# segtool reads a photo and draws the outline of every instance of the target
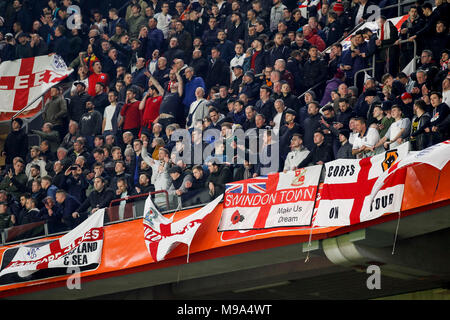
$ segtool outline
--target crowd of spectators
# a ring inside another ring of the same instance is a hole
[[[64,83],[71,84],[67,92],[60,86],[52,88],[48,99],[42,110],[43,128],[25,132],[22,119],[14,118],[4,146],[5,165],[0,180],[0,229],[45,220],[51,233],[72,229],[92,213],[109,205],[112,200],[162,190],[166,191],[184,206],[207,202],[224,192],[225,183],[260,176],[269,166],[273,172],[290,170],[342,158],[364,158],[397,146],[410,140],[413,150],[420,150],[449,138],[450,78],[448,74],[449,55],[448,0],[425,3],[419,0],[410,7],[408,19],[398,29],[387,19],[397,16],[397,8],[384,10],[377,20],[379,30],[362,29],[351,35],[351,45],[344,49],[339,41],[361,23],[371,18],[370,5],[387,6],[397,1],[303,1],[308,10],[299,9],[297,1],[283,0],[223,0],[173,1],[149,0],[115,1],[52,0],[38,1],[15,0],[0,2],[0,62],[51,53],[59,54],[74,72]],[[178,129],[188,129],[191,150],[213,151],[207,160],[192,151],[190,161],[176,156],[187,153],[185,140],[171,139]],[[402,72],[414,56],[414,42],[420,57],[416,70],[409,73]],[[28,134],[39,135],[41,145],[28,145]],[[233,133],[241,127],[245,133],[245,140],[235,139]],[[357,71],[373,66],[376,71],[370,77]],[[81,19],[72,17],[74,4],[80,8]],[[217,129],[221,137],[209,136],[209,129]],[[261,159],[264,154],[276,160],[269,164]],[[236,155],[242,150],[244,160],[238,163]]]

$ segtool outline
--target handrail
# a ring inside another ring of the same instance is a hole
[[[403,40],[399,40],[397,44],[398,45],[400,45],[404,43],[408,43],[413,42],[413,48],[414,46],[413,55],[413,69],[415,72],[417,64],[416,57],[417,59],[417,43],[415,39],[411,40],[411,41],[407,39]],[[389,46],[388,50],[390,48]]]
[[[357,86],[357,79],[359,78],[356,76],[363,72],[370,71],[372,71],[372,77],[375,77],[375,68],[376,62],[375,58],[376,58],[375,52],[372,56],[372,66],[370,67],[359,70],[354,74],[354,86]]]
[[[307,90],[297,97],[298,101],[299,100],[308,92],[312,90],[325,83],[326,83],[327,80],[323,81],[322,81],[318,83],[312,87],[307,89]]]
[[[408,1],[406,2],[398,0],[398,2],[396,4],[390,5],[379,9],[381,10],[379,11],[389,9],[397,7],[397,13],[399,17],[402,14],[401,11],[402,6],[406,6],[412,4],[413,4],[417,1]]]
[[[166,204],[168,209],[170,205],[169,200],[169,195],[167,191],[168,190],[159,190],[157,191],[152,192],[136,195],[128,196],[124,198],[116,199],[112,200],[108,208],[109,209],[113,207],[113,203],[117,203],[122,201],[126,201],[138,198],[148,197],[150,195],[165,193],[166,197]]]

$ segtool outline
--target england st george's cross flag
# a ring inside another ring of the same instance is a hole
[[[405,174],[399,175],[394,179],[392,179],[379,190],[374,198],[371,198],[372,189],[378,177],[399,161],[407,156],[409,149],[409,141],[395,148],[378,155],[361,159],[339,159],[325,164],[325,176],[320,200],[314,225],[322,227],[351,225],[377,218],[387,213],[400,211],[403,195]]]
[[[0,64],[0,112],[15,112],[24,108],[35,101],[35,103],[29,108],[30,110],[39,104],[35,100],[42,95],[49,89],[60,82],[72,73],[73,69],[67,67],[63,59],[55,54],[46,55],[7,61]]]
[[[415,164],[427,164],[434,167],[441,171],[450,160],[450,139],[417,152],[411,152],[408,156],[401,160],[397,162],[387,170],[384,171],[377,179],[372,190],[371,197],[372,199],[375,198],[379,190],[382,189],[385,184],[388,183],[390,178],[395,176],[402,169]]]
[[[4,252],[1,267],[0,278],[5,275],[11,273],[16,272],[24,275],[31,274],[39,270],[54,268],[82,267],[92,265],[98,266],[101,261],[103,242],[103,236],[104,208],[95,212],[75,228],[60,238],[49,242],[27,244],[11,248],[9,253]],[[11,258],[6,259],[9,255]]]
[[[172,251],[177,246],[181,243],[188,245],[188,259],[189,257],[189,249],[195,235],[205,219],[216,207],[218,203],[222,200],[223,195],[221,195],[197,211],[177,221],[173,221],[174,217],[168,218],[164,217],[159,211],[153,202],[150,194],[145,203],[143,220],[144,230],[144,239],[148,250],[153,260],[157,262],[165,259],[166,255]]]
[[[305,226],[311,223],[322,166],[318,165],[292,171],[275,173],[267,176],[243,180],[227,184],[224,197],[223,211],[219,225],[218,231],[244,230],[261,229],[292,226]]]

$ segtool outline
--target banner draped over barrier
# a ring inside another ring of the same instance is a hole
[[[224,208],[218,230],[221,231],[240,230],[263,229],[278,227],[310,225],[312,217],[322,166],[318,165],[287,172],[275,173],[259,179],[255,178],[227,184],[224,199]]]
[[[314,224],[318,226],[341,226],[350,225],[377,218],[385,213],[392,212],[398,212],[401,206],[403,193],[404,181],[404,176],[397,179],[384,187],[376,196],[374,202],[370,201],[370,196],[374,184],[378,177],[396,163],[407,156],[409,148],[409,143],[404,143],[397,148],[372,157],[361,159],[339,159],[325,164],[325,175],[323,188],[315,222]]]
[[[12,258],[7,260],[3,255],[0,277],[10,273],[16,272],[26,274],[30,274],[34,271],[51,268],[66,268],[75,266],[80,267],[91,265],[99,265],[101,261],[103,242],[103,231],[104,213],[105,209],[100,209],[71,231],[60,238],[49,243],[47,242],[14,247],[10,249]]]

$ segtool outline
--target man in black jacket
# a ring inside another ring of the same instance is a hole
[[[314,145],[311,151],[308,155],[296,168],[303,168],[310,165],[319,165],[334,160],[333,153],[331,146],[325,143],[325,138],[323,133],[321,130],[317,130],[314,134]]]
[[[310,58],[305,63],[303,69],[303,82],[302,84],[304,88],[310,88],[320,83],[325,81],[327,76],[327,65],[325,61],[318,56],[318,50],[316,46],[311,46],[309,50],[309,54]]]
[[[104,178],[100,177],[96,177],[94,181],[94,191],[90,193],[89,197],[78,207],[76,211],[72,213],[73,220],[77,225],[83,221],[91,214],[95,213],[97,210],[108,207],[110,203],[115,197],[115,195],[113,191],[105,186],[105,182]]]
[[[320,126],[321,116],[319,112],[320,107],[318,102],[313,101],[308,104],[308,117],[303,121],[304,137],[303,136],[304,145],[308,150],[312,150],[314,143],[314,133]]]
[[[220,86],[224,85],[228,87],[230,83],[230,70],[228,65],[225,60],[221,58],[220,51],[215,47],[211,49],[211,58],[209,62],[208,75],[205,81],[207,92],[214,86]]]
[[[14,118],[11,122],[11,131],[8,135],[5,141],[2,156],[6,156],[5,161],[6,168],[6,172],[12,166],[14,157],[20,157],[25,160],[28,152],[28,138],[26,133],[22,130],[23,120],[20,118]]]
[[[205,184],[209,190],[209,194],[211,197],[211,199],[215,199],[218,196],[224,193],[226,183],[232,182],[232,173],[228,165],[220,164],[217,159],[212,159],[208,164],[208,169],[210,174]]]
[[[46,199],[45,207],[41,211],[43,219],[47,220],[47,222],[49,229],[49,233],[54,233],[72,229],[76,226],[77,222],[73,219],[72,214],[80,205],[80,202],[75,198],[69,195],[66,191],[62,189],[57,189],[55,196],[55,200],[51,199]],[[56,205],[54,204],[56,199]]]
[[[79,124],[81,117],[86,111],[86,102],[91,98],[86,91],[86,85],[83,81],[78,81],[73,84],[76,86],[76,89],[69,94],[70,102],[67,108],[69,119],[75,121]]]

